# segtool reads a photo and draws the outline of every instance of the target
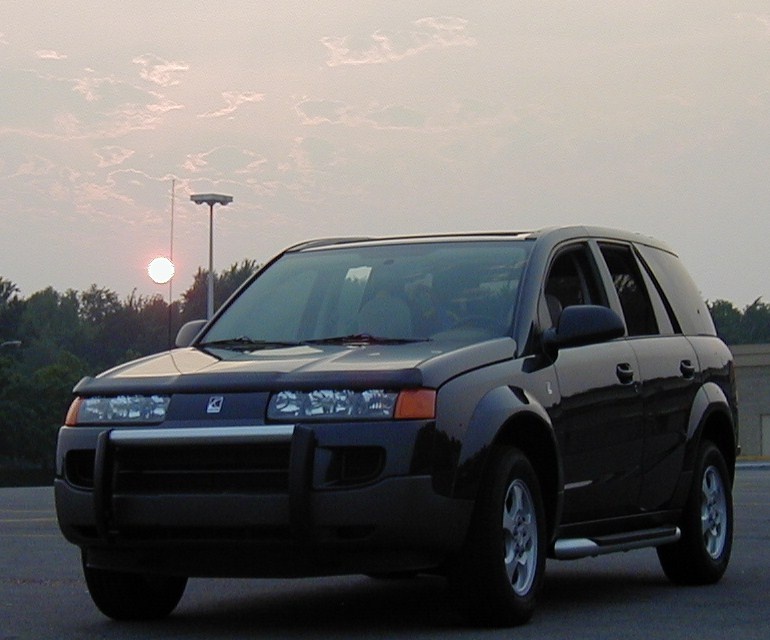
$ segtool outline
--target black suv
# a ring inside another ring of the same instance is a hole
[[[63,535],[82,549],[83,569],[91,596],[102,613],[117,619],[157,618],[169,614],[179,602],[189,576],[291,577],[359,573],[375,576],[428,572],[446,574],[450,593],[475,624],[510,625],[529,620],[542,584],[546,557],[567,559],[655,546],[664,572],[675,583],[711,583],[723,576],[731,554],[733,523],[731,492],[739,440],[731,353],[717,337],[708,311],[676,255],[660,242],[634,234],[594,228],[575,227],[526,232],[318,240],[291,247],[266,264],[212,319],[183,326],[175,350],[137,360],[80,382],[57,443],[56,508]]]

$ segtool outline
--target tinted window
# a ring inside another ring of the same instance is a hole
[[[645,262],[650,269],[663,297],[675,316],[675,324],[679,326],[682,332],[689,335],[716,335],[716,331],[710,314],[694,282],[677,256],[669,252],[640,244],[638,248]]]
[[[562,309],[569,306],[588,304],[605,304],[606,302],[600,292],[592,262],[586,252],[586,248],[581,245],[560,252],[554,260],[549,271],[545,287],[545,301],[552,325],[556,325]]]
[[[601,251],[611,275],[614,287],[618,295],[627,326],[628,335],[633,336],[658,334],[658,328],[653,308],[638,265],[630,246],[600,244]]]
[[[206,341],[223,340],[245,336],[255,340],[295,342],[358,334],[389,338],[425,338],[438,336],[465,327],[476,327],[471,339],[505,335],[510,331],[519,279],[532,244],[524,241],[466,241],[367,246],[349,245],[287,253],[265,270],[225,311],[205,337]]]

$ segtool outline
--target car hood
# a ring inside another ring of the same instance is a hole
[[[422,342],[403,344],[375,344],[359,346],[326,345],[320,346],[307,345],[242,352],[222,349],[193,347],[177,349],[136,360],[80,381],[73,392],[80,395],[109,395],[131,393],[190,393],[202,391],[250,391],[289,388],[345,387],[354,388],[438,387],[445,381],[465,371],[514,357],[515,343],[511,338],[498,338],[468,345],[454,342]]]

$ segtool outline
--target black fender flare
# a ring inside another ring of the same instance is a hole
[[[720,419],[724,421],[726,426],[714,432],[709,434],[723,453],[732,481],[734,477],[735,461],[738,446],[735,420],[733,410],[726,393],[715,382],[706,382],[698,390],[691,406],[686,436],[686,447],[681,476],[672,500],[672,506],[679,508],[684,504],[690,491],[692,474],[698,450],[707,425],[714,414],[719,413]]]
[[[733,410],[725,392],[715,382],[707,382],[699,388],[692,404],[688,422],[687,437],[688,451],[685,462],[685,469],[692,469],[696,450],[699,445],[706,424],[711,415],[718,412],[729,422],[729,429],[725,429],[726,433],[721,435],[720,441],[714,443],[720,446],[726,456],[728,464],[734,463],[737,447]],[[723,450],[726,444],[729,450]]]
[[[519,387],[501,386],[487,392],[475,407],[463,439],[459,454],[452,493],[455,498],[475,500],[477,496],[491,448],[495,444],[506,444],[518,447],[529,457],[541,482],[549,525],[549,531],[553,532],[561,517],[563,502],[563,467],[552,422],[544,407],[529,393]]]

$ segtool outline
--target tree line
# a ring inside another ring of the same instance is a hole
[[[50,287],[23,298],[14,282],[0,276],[0,430],[0,471],[12,469],[16,474],[25,469],[53,469],[56,434],[70,403],[72,387],[84,376],[93,375],[127,360],[166,350],[172,345],[177,332],[185,322],[206,317],[208,271],[199,268],[190,287],[176,300],[170,303],[161,295],[143,296],[133,293],[123,300],[114,291],[94,285],[84,291],[68,290],[61,294]],[[259,267],[253,260],[244,260],[215,275],[215,307],[219,306]],[[0,472],[0,486],[4,482]]]
[[[169,349],[181,324],[206,316],[207,271],[199,268],[190,287],[170,304],[160,295],[145,297],[133,293],[123,300],[113,291],[94,285],[82,292],[71,290],[60,293],[50,287],[22,299],[15,283],[0,276],[0,366],[0,471],[12,469],[14,473],[25,468],[52,470],[56,434],[71,400],[71,389],[81,377],[98,373],[121,362]],[[725,300],[710,302],[708,306],[720,336],[729,344],[770,343],[770,305],[758,299],[742,309]],[[258,267],[254,261],[244,260],[215,275],[215,307],[220,306]]]

